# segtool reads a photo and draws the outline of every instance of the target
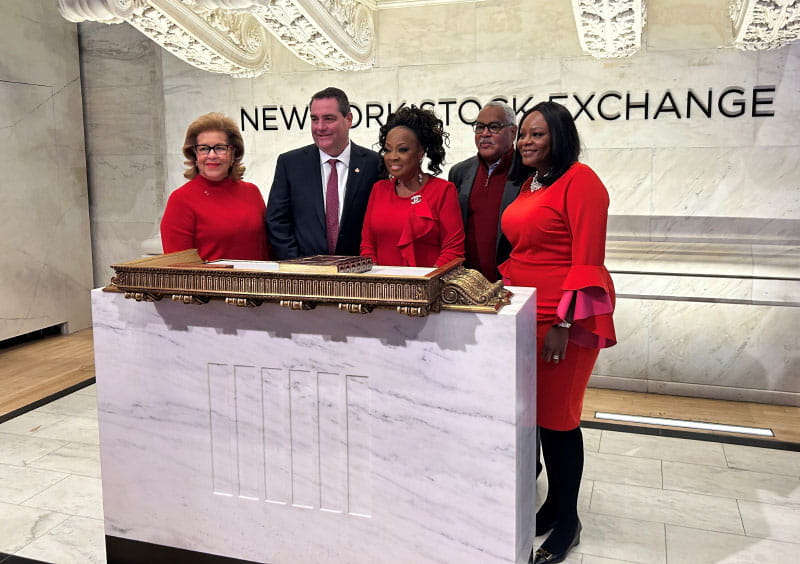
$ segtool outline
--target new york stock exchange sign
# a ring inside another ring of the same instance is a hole
[[[519,116],[539,102],[545,100],[556,101],[568,107],[576,120],[628,121],[633,120],[687,120],[721,118],[725,119],[773,117],[776,113],[774,102],[777,87],[773,85],[746,87],[733,85],[717,88],[653,91],[607,91],[600,93],[553,93],[543,96],[534,95],[512,96],[499,95],[482,100],[474,96],[401,101],[400,103],[350,100],[354,127],[379,128],[391,113],[401,107],[412,104],[431,109],[443,120],[446,126],[459,122],[466,125],[473,123],[483,104],[492,100],[503,101],[510,105]],[[243,131],[289,131],[307,129],[310,123],[308,102],[276,104],[240,108],[240,126]]]

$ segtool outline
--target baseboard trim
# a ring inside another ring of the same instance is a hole
[[[46,562],[14,555],[4,553],[0,551],[0,564],[51,564]]]
[[[580,425],[585,428],[649,435],[688,439],[773,449],[800,452],[800,443],[796,443],[757,437],[749,437],[737,435],[729,435],[712,432],[705,432],[659,427],[650,427],[593,420],[583,420]]]
[[[4,414],[0,415],[0,423],[7,421],[25,413],[31,411],[40,407],[91,385],[95,383],[95,377],[93,377],[73,385],[67,388],[38,400],[32,403],[16,409]],[[1,559],[0,564],[6,564]]]

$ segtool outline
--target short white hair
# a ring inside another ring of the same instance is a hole
[[[492,100],[484,105],[482,109],[489,107],[497,107],[502,109],[507,123],[511,124],[516,125],[516,116],[514,110],[506,103],[499,100]]]

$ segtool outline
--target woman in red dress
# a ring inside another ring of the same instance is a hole
[[[245,168],[241,163],[244,153],[244,142],[235,122],[221,113],[209,113],[198,118],[188,126],[183,149],[189,168],[183,175],[190,180],[170,195],[161,223],[161,234],[163,250],[168,253],[195,248],[202,259],[209,261],[219,259],[268,260],[269,252],[264,220],[266,207],[258,186],[241,180]]]
[[[443,130],[443,123],[433,112],[412,106],[402,108],[390,115],[379,134],[382,158],[381,174],[385,179],[374,184],[369,200],[362,230],[361,255],[370,257],[377,265],[441,267],[455,258],[464,257],[464,229],[455,184],[433,176],[440,172],[445,155],[444,145],[447,135]],[[421,166],[426,155],[429,160],[429,168],[433,175],[423,172]]]
[[[580,422],[584,392],[600,348],[615,345],[616,339],[612,318],[615,297],[612,280],[604,265],[606,229],[609,198],[604,185],[589,167],[579,162],[580,140],[571,115],[565,107],[553,102],[542,102],[523,115],[519,128],[514,165],[515,175],[528,176],[517,199],[507,207],[502,217],[502,230],[513,246],[509,259],[498,268],[507,284],[537,287],[537,423],[548,480],[548,495],[536,516],[536,536],[551,533],[534,555],[535,564],[562,562],[580,539],[581,525],[577,511],[578,494],[583,468],[583,445]]]

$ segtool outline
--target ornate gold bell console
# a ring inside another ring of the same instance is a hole
[[[392,308],[405,315],[422,317],[442,309],[493,313],[509,302],[511,294],[500,282],[490,283],[479,272],[460,266],[464,259],[458,259],[436,269],[376,267],[366,272],[331,272],[329,268],[303,268],[301,272],[291,272],[280,269],[280,263],[268,262],[218,261],[205,263],[194,249],[112,265],[116,273],[106,290],[125,292],[125,297],[141,301],[157,301],[165,297],[187,304],[206,304],[212,299],[224,299],[226,303],[244,307],[254,307],[266,302],[279,302],[282,306],[299,310],[309,310],[320,304],[337,305],[339,309],[354,313],[370,313],[375,307]]]

